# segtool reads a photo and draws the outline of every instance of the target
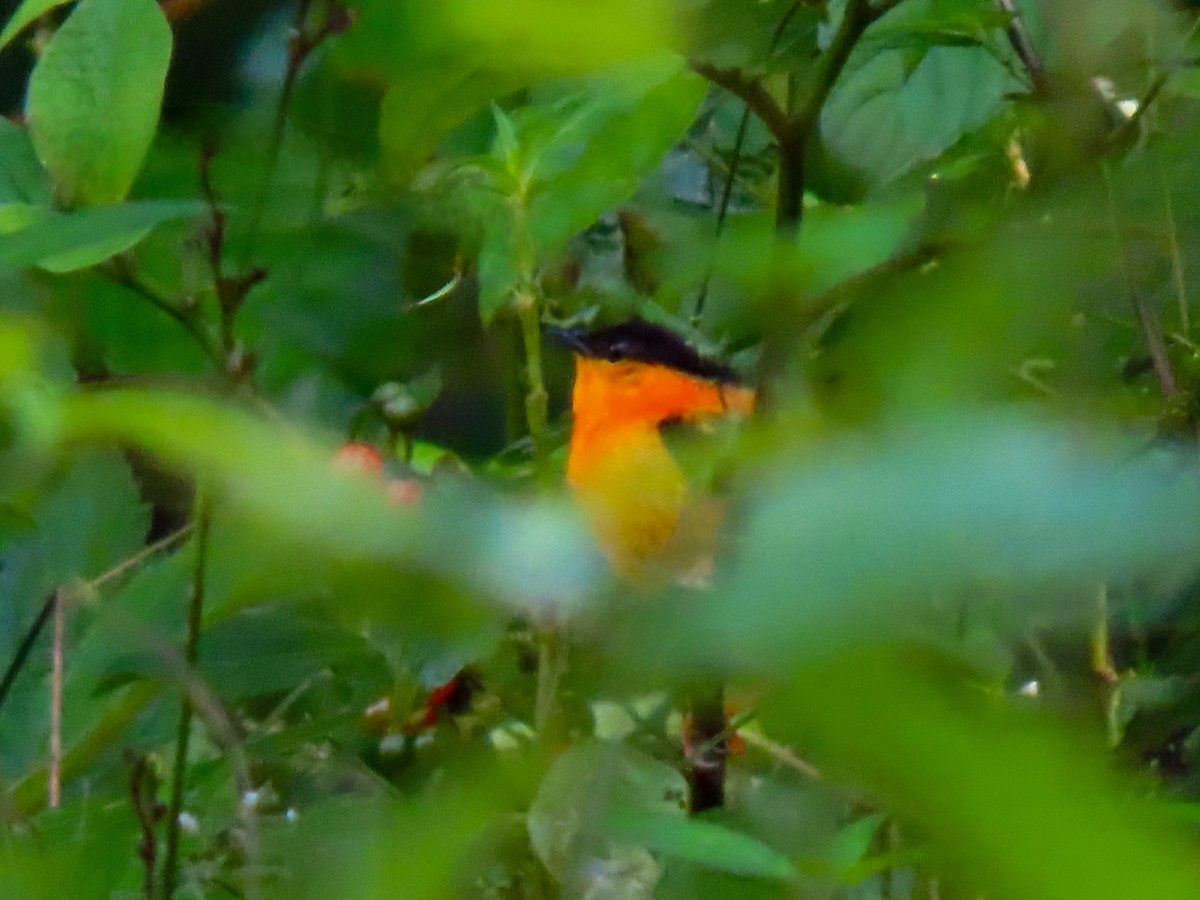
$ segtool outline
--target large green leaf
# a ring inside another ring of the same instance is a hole
[[[899,50],[856,54],[820,114],[822,134],[833,154],[877,184],[885,183],[921,164],[935,159],[962,137],[989,122],[1003,106],[1006,94],[1017,86],[1011,74],[989,51],[979,47],[935,46],[927,49]]]
[[[570,894],[581,893],[590,887],[598,891],[605,882],[622,887],[627,897],[648,897],[659,876],[658,867],[642,846],[646,835],[639,830],[633,840],[612,829],[609,817],[617,813],[629,817],[631,831],[644,822],[637,814],[682,818],[686,784],[680,772],[628,746],[591,740],[579,743],[557,759],[542,781],[526,822],[534,852]]]
[[[155,135],[172,47],[171,29],[158,5],[151,0],[82,0],[47,45],[31,76],[25,112],[38,155],[53,178],[59,200],[68,205],[89,205],[118,202],[126,197]]]
[[[1107,900],[1144,896],[1182,899],[1193,895],[1200,868],[1193,851],[1194,836],[1149,802],[1141,789],[1114,776],[1095,741],[1074,739],[1030,711],[1007,708],[974,686],[952,678],[944,660],[924,659],[912,646],[896,652],[873,650],[847,654],[829,665],[800,666],[783,702],[773,705],[769,721],[779,732],[816,749],[828,771],[864,782],[927,832],[969,883],[999,900],[1052,900],[1079,896]]]

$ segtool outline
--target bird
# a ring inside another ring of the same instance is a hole
[[[565,478],[599,546],[619,579],[634,584],[673,582],[694,587],[705,585],[711,578],[722,516],[719,501],[691,484],[663,434],[679,423],[704,429],[723,419],[746,417],[754,410],[755,392],[742,384],[732,367],[697,351],[675,332],[659,324],[636,318],[602,328],[548,328],[553,337],[574,352],[575,376],[571,399],[571,423]],[[698,813],[724,804],[726,718],[723,684],[711,678],[692,690],[688,755],[691,812]]]

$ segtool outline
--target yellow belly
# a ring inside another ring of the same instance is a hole
[[[688,499],[687,485],[682,472],[670,455],[656,429],[642,425],[606,432],[600,441],[586,433],[575,433],[567,478],[599,544],[619,577],[633,579],[644,577],[650,570],[663,567]]]

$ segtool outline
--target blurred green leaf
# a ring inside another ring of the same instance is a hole
[[[25,900],[59,900],[107,897],[116,895],[137,864],[136,856],[129,850],[137,843],[137,824],[130,811],[121,804],[86,800],[40,816],[36,831],[8,832],[0,843],[0,896]]]
[[[19,204],[9,204],[0,208],[0,267],[21,268],[38,265],[57,274],[88,267],[131,247],[144,239],[155,225],[197,215],[205,209],[199,202],[176,200],[147,200],[61,213]]]
[[[929,831],[970,882],[993,897],[1033,900],[1079,896],[1117,900],[1148,892],[1159,898],[1189,897],[1200,869],[1191,850],[1192,839],[1130,786],[1113,777],[1094,743],[1070,739],[1038,718],[1005,709],[1000,701],[992,702],[912,652],[863,649],[822,665],[801,668],[786,700],[770,718],[788,735],[801,736],[837,773],[849,773],[883,795],[902,813]]]
[[[805,239],[793,245],[780,244],[773,222],[764,215],[744,218],[734,223],[716,247],[713,273],[738,285],[755,297],[768,298],[783,285],[800,286],[807,296],[818,296],[883,263],[900,250],[915,230],[922,204],[918,197],[910,197],[900,201],[870,202],[854,206],[838,207],[823,204],[805,212]]]
[[[431,72],[427,70],[403,74],[391,84],[383,100],[380,117],[379,136],[384,166],[390,179],[397,183],[407,183],[447,134],[464,123],[471,114],[485,107],[487,103],[521,86],[520,79],[485,69],[473,68],[460,73],[439,68]]]
[[[754,838],[711,822],[665,815],[614,810],[606,821],[607,830],[615,840],[626,841],[667,856],[688,860],[710,868],[739,875],[788,881],[795,877],[795,870],[787,858]]]
[[[651,55],[676,44],[676,31],[671,5],[660,0],[598,0],[584,4],[562,4],[552,0],[517,0],[501,8],[482,0],[450,0],[439,5],[437,15],[450,36],[470,48],[467,55],[485,61],[495,68],[553,74],[575,74]]]
[[[171,30],[157,3],[152,0],[81,0],[46,46],[31,76],[26,107],[33,144],[55,183],[56,196],[67,206],[115,203],[126,198],[155,134],[172,47]]]
[[[575,893],[605,879],[623,886],[630,896],[648,896],[658,877],[658,868],[636,841],[614,842],[609,817],[616,813],[651,813],[682,818],[687,785],[679,771],[624,744],[590,740],[577,743],[557,759],[543,779],[526,819],[531,843],[536,855],[568,892]]]
[[[26,28],[47,12],[65,4],[71,0],[24,0],[12,13],[0,34],[0,51]]]
[[[821,11],[816,4],[796,4],[790,0],[767,0],[755,3],[745,3],[738,0],[687,0],[679,5],[691,57],[722,68],[736,67],[754,73],[785,71],[796,69],[816,54],[818,25],[821,20]]]
[[[877,447],[834,445],[809,463],[766,470],[758,502],[746,514],[738,548],[712,597],[685,597],[652,610],[629,612],[622,626],[634,666],[722,660],[743,669],[786,670],[800,654],[807,659],[834,657],[855,647],[863,634],[919,635],[930,622],[934,600],[982,583],[1007,597],[1040,596],[1034,585],[1056,599],[1037,611],[1060,621],[1076,621],[1091,611],[1092,585],[1107,576],[1154,575],[1166,591],[1183,581],[1200,554],[1200,483],[1173,470],[1171,460],[1152,453],[1115,463],[1104,436],[1068,435],[1021,421],[965,420],[938,428],[926,423],[919,441],[897,436]],[[677,632],[679,615],[685,615],[687,640],[674,647],[675,659],[657,641],[657,635]]]
[[[49,205],[52,193],[50,183],[37,158],[27,130],[0,116],[0,207],[12,203],[21,203],[44,207]]]

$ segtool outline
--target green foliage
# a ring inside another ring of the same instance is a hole
[[[1200,373],[1192,272],[1200,244],[1195,16],[1158,3],[1018,2],[1016,17],[989,0],[360,2],[303,3],[286,42],[275,20],[236,32],[235,4],[25,0],[2,27],[0,48],[33,52],[25,97],[0,126],[0,897],[163,897],[298,898],[803,897],[825,900],[1186,897],[1195,893],[1200,723],[1200,483],[1196,467]],[[614,577],[562,479],[570,427],[570,355],[543,340],[542,325],[613,323],[635,315],[669,326],[709,355],[724,355],[759,392],[755,417],[664,434],[693,491],[677,531],[715,539],[711,585],[700,565],[662,583]],[[726,685],[726,806],[689,815],[689,775],[707,753],[692,699],[700,682]],[[202,90],[187,75],[194,58],[206,60]]]
[[[9,19],[0,35],[0,50],[11,42],[25,29],[51,10],[66,4],[69,0],[22,0]]]
[[[145,0],[82,0],[47,44],[31,76],[26,111],[33,143],[55,184],[56,196],[66,205],[98,205],[123,200],[129,192],[155,134],[172,44],[169,26],[156,3]]]

